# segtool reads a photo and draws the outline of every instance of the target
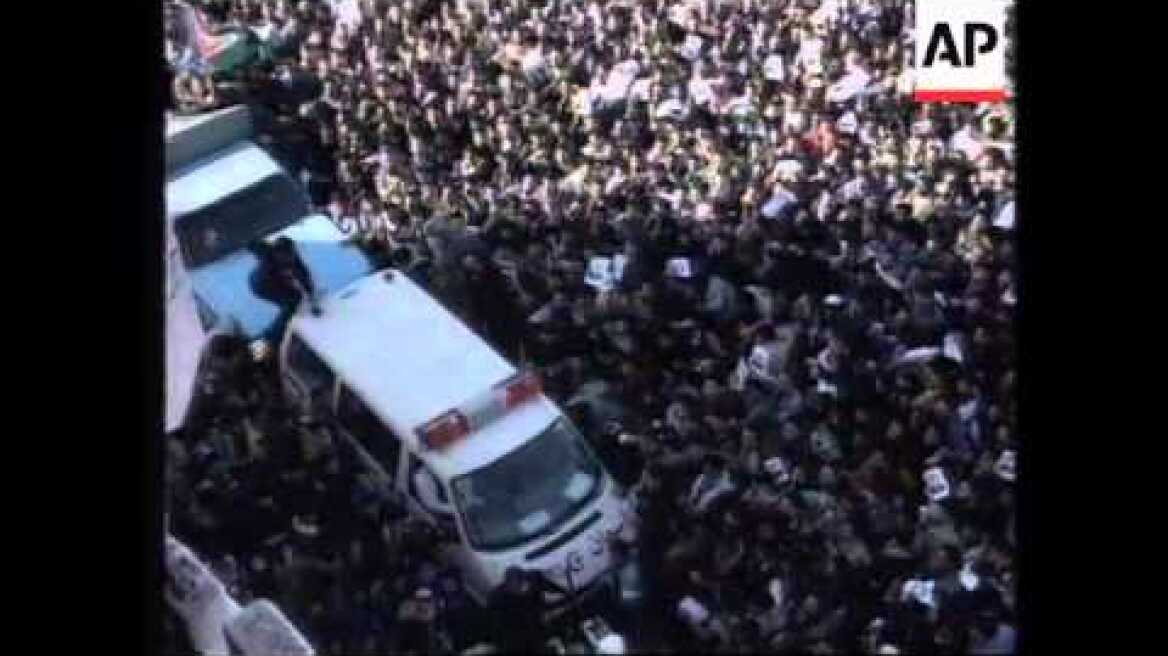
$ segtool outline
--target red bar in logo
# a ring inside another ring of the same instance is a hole
[[[1007,98],[1004,88],[996,90],[915,90],[913,94],[914,100],[918,102],[943,102],[966,103],[1001,102]]]

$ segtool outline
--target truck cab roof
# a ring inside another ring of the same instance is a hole
[[[167,180],[165,189],[168,248],[178,251],[167,256],[182,260],[171,266],[171,273],[184,268],[205,323],[230,325],[248,339],[262,336],[277,325],[281,308],[256,293],[251,282],[260,262],[246,245],[258,240],[270,242],[280,237],[289,237],[310,274],[317,294],[326,294],[371,271],[369,260],[327,216],[311,212],[304,189],[263,149],[251,141],[250,115],[244,105],[191,117],[167,117]]]
[[[273,175],[282,174],[280,167],[268,153],[251,141],[242,141],[185,165],[168,178],[165,191],[167,220],[172,222],[177,218],[213,203],[239,189],[247,187]]]
[[[518,372],[514,367],[407,276],[391,269],[356,280],[322,302],[322,315],[297,314],[288,329],[307,343],[354,394],[424,460],[438,476],[447,480],[491,463],[525,443],[562,415],[543,394],[484,425],[457,442],[440,449],[428,450],[420,446],[416,431],[419,426],[485,392]]]

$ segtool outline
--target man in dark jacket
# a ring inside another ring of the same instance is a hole
[[[318,314],[320,310],[316,300],[316,294],[311,274],[300,258],[293,241],[286,237],[281,237],[272,245],[257,241],[249,247],[259,260],[259,265],[251,279],[252,288],[258,295],[271,301],[281,307],[281,316],[277,324],[282,326],[303,299],[308,298],[314,313]]]

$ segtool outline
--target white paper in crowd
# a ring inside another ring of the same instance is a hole
[[[782,188],[778,188],[774,193],[760,209],[761,214],[766,218],[770,219],[774,219],[778,217],[784,208],[797,202],[796,196],[791,192]]]
[[[834,397],[838,397],[838,389],[836,385],[830,383],[820,378],[817,382],[816,389],[817,393],[829,395]]]
[[[599,92],[590,88],[582,90],[576,97],[577,103],[577,112],[584,117],[590,117],[594,112],[596,106],[601,96]]]
[[[765,79],[777,82],[783,82],[785,77],[785,70],[783,61],[781,55],[777,54],[770,54],[764,61],[763,70]]]
[[[912,134],[920,136],[926,136],[932,131],[932,123],[931,119],[923,118],[912,123],[910,129]]]
[[[763,462],[763,466],[765,471],[772,476],[777,483],[782,484],[788,482],[791,477],[791,472],[789,467],[785,460],[781,457],[772,457]]]
[[[688,90],[691,97],[697,105],[705,105],[714,99],[715,95],[711,84],[706,80],[702,78],[694,78],[688,84]]]
[[[923,476],[926,486],[926,494],[931,501],[938,502],[948,497],[950,493],[950,487],[942,469],[939,467],[931,467],[926,469]]]
[[[973,161],[977,159],[982,154],[984,147],[980,141],[975,137],[971,126],[965,126],[954,134],[950,139],[949,148],[955,150],[964,154],[968,160]]]
[[[609,195],[616,191],[625,181],[625,179],[619,168],[615,173],[609,177],[604,187],[604,194]]]
[[[689,34],[682,45],[680,51],[683,57],[691,61],[695,60],[700,55],[703,45],[703,41],[700,36],[693,34]]]
[[[649,101],[651,85],[651,79],[646,77],[635,80],[630,87],[628,94],[630,99],[634,101]]]
[[[612,105],[623,101],[627,96],[634,79],[623,75],[613,71],[608,77],[607,82],[600,90],[601,96],[608,105]]]
[[[520,59],[520,64],[523,71],[527,74],[531,74],[538,73],[543,66],[544,62],[541,52],[538,48],[527,48]]]
[[[829,20],[834,20],[840,12],[841,0],[823,0],[815,10],[811,13],[810,18],[813,23],[819,23]]]
[[[1013,230],[1015,223],[1015,201],[1012,200],[1004,205],[992,222],[992,226],[1005,230]]]
[[[1017,300],[1015,293],[1012,287],[1006,289],[1000,297],[1002,302],[1003,303],[1008,306],[1013,306],[1016,304]]]
[[[841,116],[837,121],[835,126],[841,133],[853,135],[857,133],[859,126],[859,122],[854,113],[850,111]]]
[[[615,282],[612,270],[613,267],[611,259],[606,257],[593,257],[589,261],[585,277],[585,283],[595,288],[605,291],[612,289]]]
[[[709,612],[701,603],[691,596],[687,596],[678,602],[678,613],[688,624],[701,624],[707,620],[710,616]]]
[[[775,166],[775,172],[781,177],[788,179],[792,179],[803,173],[804,167],[803,163],[796,159],[790,158],[778,161]]]
[[[784,600],[784,588],[781,580],[777,578],[770,580],[767,589],[769,595],[777,608],[781,608]]]
[[[659,104],[655,111],[655,118],[670,118],[676,120],[683,120],[688,114],[688,108],[677,99],[670,98]]]
[[[725,114],[740,118],[748,117],[755,109],[748,93],[744,95],[729,99],[722,107],[721,111]]]
[[[1009,449],[1005,449],[1001,454],[995,464],[994,469],[995,473],[1001,478],[1007,481],[1013,482],[1016,477],[1016,451]]]
[[[260,41],[270,41],[272,36],[275,32],[275,24],[265,24],[257,26],[251,28]]]
[[[764,345],[756,345],[752,349],[749,355],[748,364],[750,372],[765,379],[772,379],[770,368],[770,352]]]
[[[823,42],[817,38],[803,40],[796,58],[796,65],[802,65],[805,71],[810,72],[822,72],[822,67],[821,54],[823,47]]]
[[[689,258],[671,258],[666,265],[666,274],[672,276],[682,278],[690,278],[693,274],[691,263]]]
[[[640,72],[640,65],[635,59],[627,59],[615,65],[610,76],[616,76],[631,82]]]
[[[913,598],[923,604],[932,608],[937,606],[935,591],[935,581],[931,580],[926,580],[910,579],[904,583],[902,589],[901,600],[906,601]]]
[[[844,305],[844,300],[842,296],[838,294],[828,294],[824,299],[824,304],[831,307],[838,307]]]
[[[842,103],[850,100],[865,89],[871,79],[871,75],[862,69],[857,68],[845,75],[839,80],[828,87],[826,93],[826,99],[830,102]]]
[[[959,583],[968,591],[972,591],[977,589],[979,582],[979,578],[973,570],[972,562],[967,562],[960,571],[959,576]]]
[[[958,406],[958,415],[960,420],[964,422],[972,420],[979,408],[980,404],[978,399],[974,398]]]
[[[668,202],[671,208],[675,211],[679,209],[683,194],[680,190],[675,189],[671,193],[663,190],[657,193],[657,197],[662,199]]]
[[[944,336],[942,353],[944,357],[959,363],[964,363],[963,351],[961,345],[961,339],[959,334],[951,332]]]

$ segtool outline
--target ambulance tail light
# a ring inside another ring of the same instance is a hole
[[[542,391],[541,380],[535,372],[530,370],[521,373],[504,384],[504,407],[509,410],[539,395]]]
[[[424,424],[416,430],[422,445],[430,449],[441,449],[460,439],[466,437],[470,431],[468,419],[456,409],[447,412]]]

